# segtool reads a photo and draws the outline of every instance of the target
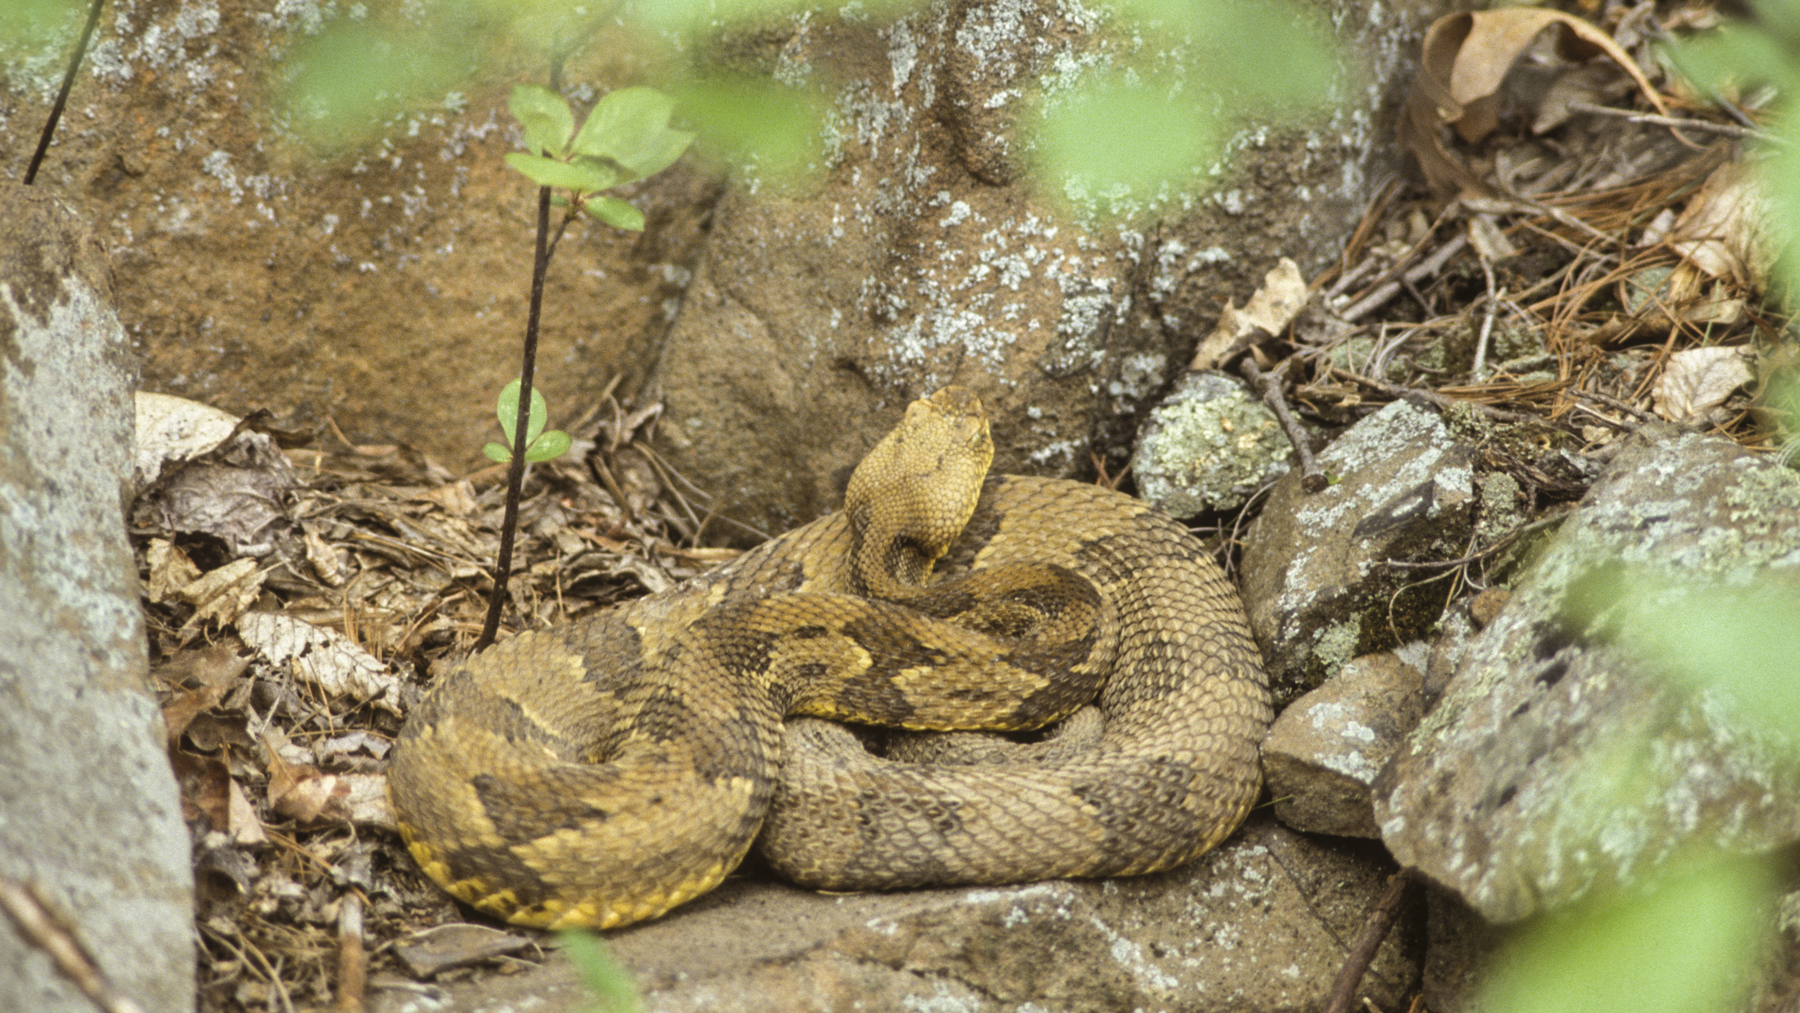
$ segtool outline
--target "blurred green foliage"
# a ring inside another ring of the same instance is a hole
[[[628,972],[618,964],[602,940],[589,933],[572,931],[559,934],[561,949],[595,1000],[594,1013],[640,1013],[642,1006],[635,983]]]
[[[1509,947],[1489,978],[1479,1008],[1492,1013],[1721,1013],[1740,1008],[1771,922],[1769,901],[1774,884],[1766,862],[1743,858],[1723,859],[1664,879],[1626,902],[1586,908],[1540,919]]]

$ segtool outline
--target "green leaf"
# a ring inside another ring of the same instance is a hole
[[[611,1013],[636,1013],[642,1008],[636,985],[629,973],[619,965],[603,942],[595,936],[580,932],[564,932],[558,935],[562,951],[585,985],[598,1001],[599,1009]]]
[[[541,462],[551,460],[561,456],[569,450],[572,444],[572,439],[568,433],[560,430],[550,430],[542,433],[527,449],[526,458],[528,462]]]
[[[282,62],[285,81],[279,97],[285,125],[310,143],[329,150],[351,147],[392,126],[388,118],[429,95],[441,96],[469,71],[470,53],[454,48],[446,38],[447,33],[376,25],[368,21],[341,21],[330,24],[320,34],[304,41]],[[12,0],[0,0],[1,7]]]
[[[692,133],[670,129],[667,125],[674,108],[673,99],[649,87],[632,87],[611,91],[597,103],[574,140],[573,148],[578,154],[611,160],[626,170],[625,181],[649,176],[666,168],[681,156],[694,137]]]
[[[498,463],[510,463],[512,456],[510,449],[495,442],[490,441],[484,445],[483,450],[485,456]]]
[[[585,209],[599,219],[617,228],[641,232],[645,227],[645,219],[643,213],[633,205],[620,198],[608,196],[589,198],[584,204]]]
[[[496,414],[509,444],[516,443],[516,420],[518,412],[520,380],[516,379],[507,384],[499,395]],[[541,392],[533,386],[526,441],[529,446],[543,430],[547,417],[547,404]]]
[[[558,93],[533,83],[514,86],[509,102],[509,108],[524,127],[525,142],[529,151],[560,155],[566,153],[574,127],[573,115],[566,101]]]
[[[505,162],[539,185],[567,189],[585,193],[606,189],[619,183],[619,173],[610,166],[590,158],[582,157],[573,162],[562,162],[545,157],[518,152],[505,154]]]

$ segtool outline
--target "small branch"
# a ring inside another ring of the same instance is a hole
[[[1330,374],[1370,388],[1394,398],[1401,399],[1411,396],[1422,397],[1438,408],[1448,410],[1461,405],[1483,413],[1496,421],[1514,423],[1537,419],[1537,416],[1506,411],[1476,401],[1451,398],[1435,391],[1411,388],[1374,379],[1334,367],[1327,367]]]
[[[1673,129],[1688,129],[1738,138],[1752,138],[1773,144],[1782,144],[1781,139],[1760,129],[1689,118],[1680,118],[1649,114],[1579,102],[1569,104],[1568,108],[1574,111],[1623,119],[1632,123],[1669,127]]]
[[[0,909],[4,910],[20,936],[29,944],[45,952],[51,959],[59,972],[79,989],[101,1013],[144,1013],[143,1007],[119,991],[100,969],[69,926],[48,908],[30,886],[0,873]]]
[[[1401,869],[1391,878],[1386,890],[1377,903],[1351,946],[1324,1008],[1325,1013],[1348,1013],[1359,985],[1384,940],[1402,911],[1414,880],[1414,873],[1409,869]]]
[[[1282,392],[1279,379],[1260,370],[1252,356],[1245,356],[1238,370],[1253,385],[1276,416],[1279,423],[1300,457],[1302,489],[1309,494],[1322,491],[1329,483],[1313,456],[1308,435],[1294,420]]]
[[[1658,416],[1614,397],[1595,391],[1577,389],[1570,392],[1576,397],[1597,402],[1603,405],[1629,414],[1644,422],[1653,422],[1660,421]]]
[[[549,255],[548,247],[551,188],[545,185],[539,191],[534,267],[520,381],[519,400],[499,549],[493,577],[494,587],[482,631],[471,650],[478,651],[494,643],[504,606],[515,538],[529,432],[532,386],[545,279]]]
[[[1406,271],[1399,278],[1385,283],[1338,315],[1343,319],[1352,323],[1383,305],[1404,290],[1406,283],[1415,283],[1441,270],[1445,264],[1466,246],[1468,242],[1466,234],[1458,234],[1447,242],[1429,257]]]
[[[367,969],[364,942],[362,897],[352,889],[341,898],[338,918],[339,952],[337,993],[334,1002],[334,1010],[338,1013],[363,1013]]]
[[[24,185],[32,185],[66,105],[78,69],[88,47],[105,0],[93,0],[84,28],[71,57],[59,90],[23,179]]]

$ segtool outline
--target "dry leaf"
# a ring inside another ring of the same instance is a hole
[[[136,455],[133,478],[133,496],[150,486],[159,476],[166,463],[192,460],[210,452],[231,435],[240,420],[236,417],[207,405],[177,397],[140,391],[135,394],[135,429]]]
[[[1655,412],[1665,418],[1677,422],[1693,421],[1704,417],[1707,412],[1723,403],[1738,388],[1754,378],[1741,348],[1714,346],[1680,351],[1671,354],[1653,392]]]
[[[240,558],[203,575],[180,589],[179,596],[185,602],[195,607],[196,611],[183,625],[182,630],[186,632],[211,619],[222,625],[234,622],[259,597],[266,572],[258,570],[257,561],[251,558]]]
[[[386,779],[383,775],[326,773],[311,765],[290,763],[283,759],[272,741],[266,742],[269,778],[267,793],[272,811],[301,823],[336,822],[395,829],[396,824],[386,798]]]
[[[152,538],[146,550],[146,558],[150,571],[145,594],[153,604],[177,599],[181,590],[199,578],[202,572],[181,549],[165,539]]]
[[[400,684],[383,663],[339,633],[291,617],[257,611],[243,615],[236,624],[243,641],[277,666],[290,665],[294,676],[333,695],[346,696],[378,706],[399,715]]]
[[[1594,25],[1559,11],[1513,6],[1496,10],[1453,14],[1439,19],[1428,29],[1422,47],[1422,63],[1398,126],[1402,147],[1413,154],[1433,188],[1486,193],[1488,185],[1445,146],[1439,127],[1451,125],[1465,141],[1479,141],[1497,125],[1500,86],[1509,70],[1543,30],[1556,28],[1558,54],[1571,61],[1585,61],[1601,55],[1609,57],[1631,76],[1654,107],[1667,114],[1661,99],[1628,53]]]
[[[1291,259],[1284,257],[1264,277],[1263,286],[1256,291],[1240,311],[1228,301],[1214,330],[1200,345],[1189,367],[1194,370],[1214,368],[1232,353],[1238,342],[1259,332],[1274,336],[1279,335],[1305,306],[1308,296],[1307,285],[1297,266]]]
[[[256,810],[234,778],[228,785],[228,832],[234,843],[244,845],[265,843],[267,838]]]
[[[162,710],[169,740],[172,745],[186,731],[197,715],[218,705],[235,685],[249,660],[239,657],[230,646],[216,645],[205,649],[181,651],[154,670],[154,677],[174,692]]]
[[[478,507],[472,483],[465,479],[437,486],[410,498],[435,503],[453,516],[466,517],[475,512]]]
[[[1669,231],[1669,245],[1708,276],[1729,279],[1754,291],[1763,291],[1778,250],[1769,226],[1774,219],[1772,205],[1753,166],[1740,162],[1729,162],[1714,170]]]

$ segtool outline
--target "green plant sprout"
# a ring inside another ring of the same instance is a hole
[[[574,204],[611,226],[639,232],[646,226],[642,212],[630,203],[603,191],[648,177],[676,162],[696,135],[667,126],[675,104],[668,96],[648,87],[630,87],[610,92],[597,103],[577,132],[572,110],[562,96],[546,87],[527,84],[514,87],[508,106],[524,127],[526,151],[506,154],[505,162],[540,186],[572,191]],[[552,198],[557,206],[571,206],[570,198]]]
[[[558,935],[562,951],[596,1001],[594,1008],[600,1013],[640,1013],[642,1006],[636,986],[630,974],[620,966],[602,941],[595,936],[584,932],[565,932]]]
[[[535,389],[531,391],[531,401],[527,432],[525,460],[534,463],[555,459],[568,451],[572,441],[568,433],[560,430],[543,430],[547,420],[547,402],[541,393]],[[516,429],[521,381],[515,378],[500,393],[497,404],[497,415],[506,440],[506,445],[491,441],[483,447],[483,453],[490,459],[499,463],[510,463],[512,459],[512,446],[516,441]]]

